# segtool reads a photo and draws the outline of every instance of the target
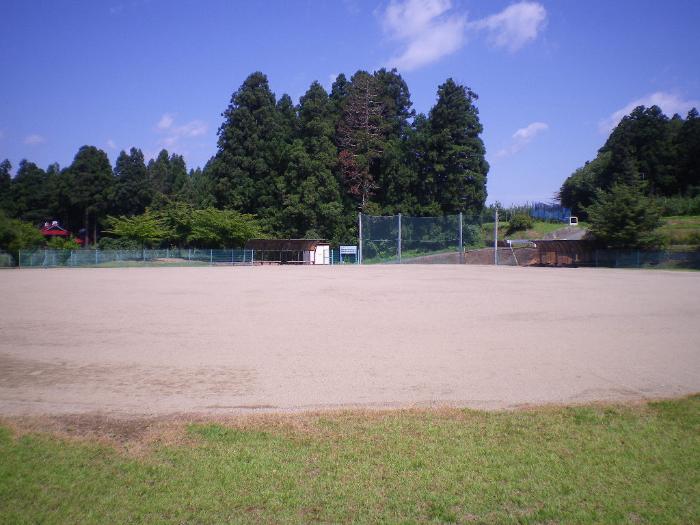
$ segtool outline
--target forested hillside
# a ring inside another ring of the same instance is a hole
[[[92,240],[110,226],[109,216],[134,216],[186,204],[185,209],[219,209],[254,215],[265,234],[284,237],[322,237],[337,242],[354,239],[357,211],[380,214],[438,215],[461,212],[478,217],[486,200],[487,163],[474,91],[449,79],[439,86],[435,104],[427,115],[414,113],[408,87],[397,71],[382,69],[373,73],[358,71],[349,80],[341,73],[329,93],[315,81],[296,105],[288,95],[275,97],[263,72],[252,73],[233,94],[218,132],[217,152],[202,169],[188,169],[182,156],[165,150],[147,163],[138,147],[120,153],[112,167],[105,152],[93,146],[82,146],[69,166],[62,168],[54,163],[45,170],[28,160],[21,161],[13,177],[9,160],[0,163],[0,210],[7,216],[35,224],[57,219],[73,233],[85,229]]]
[[[669,118],[656,106],[649,107],[639,106],[620,121],[594,159],[575,171],[562,185],[559,195],[562,205],[573,208],[578,216],[586,216],[586,210],[595,200],[597,190],[610,191],[614,185],[638,186],[662,208],[662,212],[669,215],[688,214],[700,214],[700,120],[697,109],[692,109],[684,120],[679,114]]]

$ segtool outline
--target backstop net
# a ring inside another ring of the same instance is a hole
[[[460,263],[460,255],[465,249],[481,247],[483,243],[480,224],[476,221],[469,221],[462,214],[437,217],[409,217],[401,214],[392,216],[375,216],[360,214],[360,233],[361,261],[366,264],[377,263]]]

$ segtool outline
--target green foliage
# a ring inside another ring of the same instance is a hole
[[[188,242],[201,247],[214,247],[221,248],[242,247],[249,239],[261,236],[261,229],[252,215],[244,214],[231,210],[220,210],[213,208],[209,208],[201,210],[193,210],[192,215],[191,231],[187,238]]]
[[[429,164],[427,168],[431,172],[435,198],[444,213],[466,212],[477,217],[484,205],[486,197],[486,177],[489,167],[485,159],[485,149],[480,136],[483,129],[478,117],[478,110],[473,104],[479,97],[468,88],[449,79],[439,87],[437,104],[431,109],[429,116],[429,131],[427,159]]]
[[[275,96],[264,73],[253,72],[232,95],[219,130],[217,152],[202,169],[188,170],[182,157],[164,150],[146,164],[142,151],[136,148],[120,152],[113,170],[105,153],[94,146],[82,146],[67,169],[53,164],[45,171],[28,161],[22,161],[13,180],[9,161],[0,163],[0,208],[10,216],[37,223],[56,219],[72,232],[95,239],[109,216],[139,216],[147,210],[158,212],[178,201],[193,210],[228,209],[255,215],[261,228],[273,236],[323,237],[337,243],[348,242],[356,236],[356,215],[358,208],[371,213],[435,216],[463,211],[471,219],[478,216],[486,198],[486,164],[475,93],[450,79],[438,88],[437,103],[428,116],[415,114],[407,84],[396,70],[379,69],[375,72],[357,71],[350,80],[339,74],[329,95],[319,83],[314,81],[296,106],[289,95]],[[176,230],[168,241],[185,243],[191,228],[181,217],[172,225]]]
[[[610,247],[654,247],[661,243],[659,236],[654,230],[661,225],[659,209],[650,198],[646,197],[643,190],[645,186],[637,182],[632,184],[615,183],[609,191],[598,190],[593,204],[586,209],[590,223],[590,230],[598,240]]]
[[[11,188],[11,204],[16,218],[37,224],[47,220],[50,213],[48,206],[50,189],[46,172],[35,164],[26,160],[21,160],[17,173],[12,181]]]
[[[532,228],[534,224],[533,218],[526,214],[520,213],[512,216],[509,221],[508,225],[507,234],[511,234],[520,231],[524,231]]]
[[[9,160],[5,158],[0,164],[0,213],[4,213],[9,216],[14,215],[14,204],[11,192],[12,190],[12,183],[11,172],[12,166]]]
[[[670,119],[656,106],[649,107],[639,106],[621,120],[612,132],[594,160],[574,172],[563,184],[558,195],[562,205],[572,208],[576,214],[585,218],[585,210],[594,201],[597,189],[610,190],[615,183],[630,185],[641,178],[646,184],[645,192],[649,197],[690,198],[697,194],[697,188],[700,184],[700,121],[697,110],[692,109],[684,120],[677,115]]]
[[[99,240],[99,249],[104,250],[142,250],[142,244],[138,241],[124,237],[115,238],[109,237],[101,237]]]
[[[75,250],[81,247],[76,240],[72,237],[67,238],[63,237],[52,237],[46,242],[46,246],[51,249],[58,250]]]
[[[9,219],[0,211],[0,250],[4,250],[9,252],[14,255],[20,250],[35,248],[44,244],[44,239],[37,227],[31,224],[15,219]]]
[[[127,240],[138,242],[141,246],[150,246],[159,244],[162,241],[172,236],[172,232],[166,226],[163,220],[150,212],[131,217],[122,216],[118,217],[107,216],[106,223],[110,226],[105,232]]]
[[[143,213],[152,200],[153,196],[153,189],[144,160],[144,154],[138,148],[131,148],[130,152],[121,151],[117,159],[114,171],[115,181],[110,193],[111,207],[112,211],[121,215],[137,215]]]
[[[674,196],[676,197],[659,197],[654,199],[657,206],[659,206],[662,216],[700,215],[700,193],[699,193],[692,197]]]

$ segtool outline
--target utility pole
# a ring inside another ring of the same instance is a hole
[[[498,223],[499,217],[498,213],[498,209],[496,206],[495,211],[494,236],[494,263],[497,267],[498,263]]]

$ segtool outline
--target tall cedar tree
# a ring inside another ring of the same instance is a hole
[[[102,226],[110,204],[109,199],[114,182],[112,171],[108,158],[105,152],[93,146],[84,146],[79,149],[72,163],[67,170],[67,176],[71,179],[69,184],[70,192],[71,207],[83,216],[83,228],[92,240],[96,240],[98,231]]]
[[[12,179],[11,172],[12,166],[9,160],[5,159],[0,164],[0,213],[4,212],[5,216],[10,217],[14,215],[14,205],[11,193]]]
[[[26,160],[21,160],[17,173],[12,181],[11,190],[11,197],[14,208],[14,216],[20,220],[38,224],[50,219],[51,211],[48,206],[50,191],[46,172],[35,164]]]
[[[481,213],[486,199],[486,179],[489,167],[485,159],[485,149],[480,135],[483,129],[478,116],[478,111],[474,104],[478,97],[471,89],[449,79],[439,87],[437,103],[429,113],[430,127],[429,152],[427,156],[435,185],[433,191],[443,213],[448,214],[462,211],[476,217]]]
[[[359,208],[364,211],[377,187],[376,181],[380,158],[383,151],[383,131],[384,126],[382,105],[377,81],[371,74],[359,70],[352,78],[337,132],[337,138],[340,148],[338,158],[344,182],[348,192],[359,201]]]
[[[286,175],[287,187],[285,214],[290,221],[295,235],[309,238],[316,237],[339,240],[344,231],[343,220],[343,209],[339,183],[334,174],[337,150],[333,142],[334,127],[332,102],[325,90],[318,82],[313,82],[309,89],[300,99],[298,110],[299,119],[298,138],[293,143]]]
[[[148,171],[145,164],[143,152],[136,148],[131,148],[129,154],[122,150],[116,161],[114,172],[115,180],[111,195],[112,209],[116,214],[129,216],[142,214],[151,203],[153,196],[153,188],[148,176]]]
[[[381,69],[373,74],[378,86],[382,112],[382,133],[384,145],[377,177],[376,199],[381,206],[383,213],[420,213],[414,191],[417,181],[416,172],[411,164],[410,139],[412,131],[409,119],[415,117],[415,112],[412,108],[408,86],[396,69],[389,71]]]
[[[269,208],[272,203],[270,197],[271,183],[275,175],[274,170],[280,127],[274,96],[269,87],[267,78],[262,72],[255,72],[248,77],[241,86],[232,96],[230,104],[223,114],[224,121],[218,132],[218,152],[204,169],[214,180],[214,192],[218,207],[232,207],[244,213],[259,213],[262,208]]]

